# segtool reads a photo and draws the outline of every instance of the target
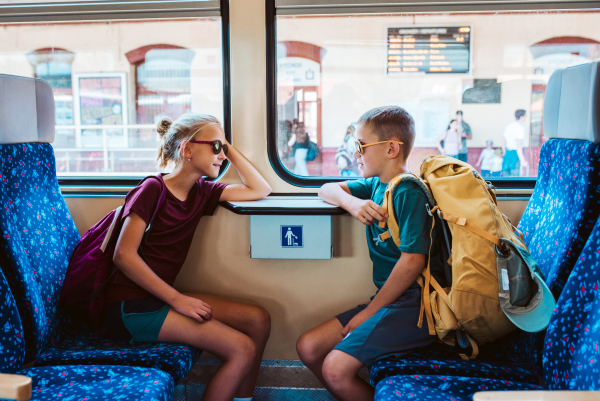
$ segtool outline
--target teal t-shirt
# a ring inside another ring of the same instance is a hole
[[[366,227],[367,241],[370,257],[373,263],[373,280],[378,290],[382,288],[403,252],[429,254],[431,224],[433,219],[428,213],[426,208],[427,198],[415,182],[403,181],[396,186],[393,193],[393,209],[399,226],[400,244],[397,248],[392,238],[378,244],[376,238],[388,229],[380,228],[377,222]],[[387,183],[382,183],[377,176],[369,178],[346,182],[352,195],[361,199],[369,199],[382,206]],[[441,286],[445,287],[446,283],[441,253],[441,240],[443,235],[438,217],[433,232],[433,245],[431,249],[431,262],[430,266],[432,274]]]

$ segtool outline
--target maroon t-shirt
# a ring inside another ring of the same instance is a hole
[[[151,230],[147,238],[147,243],[141,247],[150,268],[163,280],[169,285],[173,284],[187,256],[193,236],[199,221],[203,215],[212,215],[216,208],[222,192],[226,185],[209,181],[202,178],[196,182],[190,191],[186,200],[182,201],[176,198],[165,186],[166,194],[165,203],[155,216]],[[161,185],[156,179],[147,179],[143,184],[131,190],[127,195],[124,207],[123,220],[133,211],[148,224],[155,210],[161,191]],[[108,284],[106,290],[105,303],[110,303],[144,298],[152,295],[132,281],[122,272],[118,271]]]

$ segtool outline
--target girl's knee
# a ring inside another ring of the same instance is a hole
[[[253,363],[257,356],[257,347],[254,341],[249,337],[243,334],[241,334],[237,340],[235,345],[233,348],[234,350],[230,356],[233,359],[238,359],[244,362],[251,364]]]
[[[259,326],[260,327],[269,332],[270,332],[271,326],[271,318],[270,314],[265,308],[258,306],[256,309],[256,315],[255,317],[257,322]]]
[[[253,337],[257,337],[265,340],[269,337],[271,329],[271,317],[269,313],[265,308],[258,306],[254,306],[251,311],[250,316],[251,322],[253,329]]]

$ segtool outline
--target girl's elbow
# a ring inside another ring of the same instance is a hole
[[[267,183],[265,181],[265,185],[261,194],[261,199],[268,196],[272,191],[272,190],[271,186]]]
[[[127,257],[127,253],[122,250],[118,248],[114,250],[114,252],[112,260],[113,260],[114,265],[120,268],[128,264],[126,263]]]

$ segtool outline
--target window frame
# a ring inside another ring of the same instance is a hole
[[[85,22],[102,21],[184,19],[208,17],[221,17],[222,62],[223,70],[223,119],[222,123],[226,139],[232,143],[231,128],[231,98],[230,53],[229,0],[196,1],[192,0],[147,0],[143,2],[132,0],[114,0],[107,4],[102,1],[83,1],[85,2],[0,4],[0,24],[46,23],[59,22],[72,22],[76,21]],[[89,177],[80,175],[64,176],[57,177],[60,187],[121,187],[125,188],[136,186],[145,175],[133,173],[127,176],[97,176]],[[215,181],[221,178],[229,166],[228,162],[223,164],[219,175]]]
[[[279,157],[277,146],[277,59],[276,55],[277,43],[276,20],[278,15],[284,16],[301,15],[370,14],[391,13],[433,13],[437,12],[524,11],[573,10],[581,9],[600,8],[600,1],[592,0],[575,1],[571,0],[533,0],[523,1],[501,0],[439,0],[434,3],[426,0],[411,0],[400,2],[396,0],[379,0],[375,6],[366,0],[266,0],[266,37],[267,125],[267,152],[272,168],[281,179],[290,184],[300,187],[317,188],[328,182],[342,182],[354,179],[347,177],[307,177],[295,175],[285,167]],[[506,200],[522,200],[525,194],[532,192],[538,177],[513,177],[515,178],[489,179],[499,191],[499,198]],[[510,190],[517,190],[513,195]]]

